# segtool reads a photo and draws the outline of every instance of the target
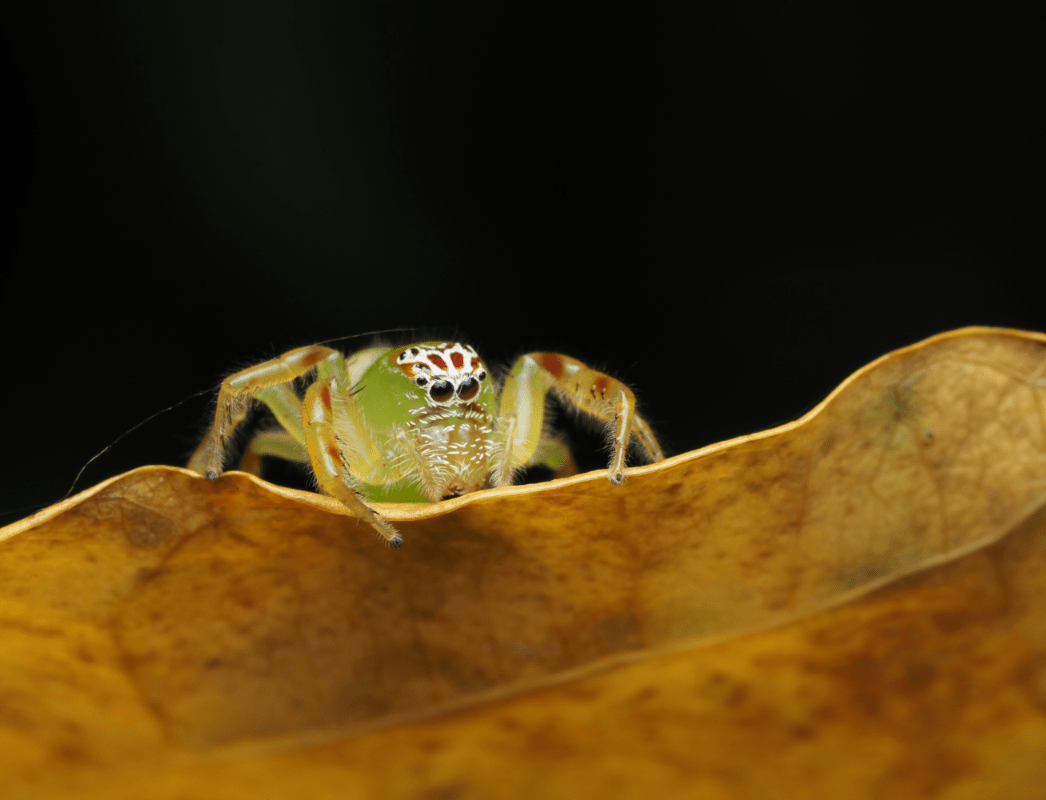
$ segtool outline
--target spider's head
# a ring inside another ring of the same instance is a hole
[[[476,352],[471,346],[454,342],[413,344],[401,350],[395,358],[395,363],[412,382],[425,393],[426,402],[431,406],[445,406],[475,400],[489,379],[489,373]]]

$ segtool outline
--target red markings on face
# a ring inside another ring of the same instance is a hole
[[[327,412],[332,414],[332,406],[329,388],[328,386],[324,386],[321,390],[321,400]]]
[[[471,347],[457,343],[444,343],[438,344],[428,344],[412,347],[399,353],[396,358],[396,363],[408,378],[423,386],[430,380],[448,380],[451,386],[456,388],[464,377],[472,373],[482,381],[486,377],[482,361]],[[473,368],[468,369],[469,362]]]
[[[551,353],[541,353],[539,361],[540,365],[557,379],[562,375],[564,368],[562,361],[557,354]]]

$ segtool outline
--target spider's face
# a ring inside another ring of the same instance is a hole
[[[395,364],[402,370],[404,375],[425,393],[426,402],[431,406],[449,406],[453,404],[475,400],[489,379],[489,372],[472,346],[451,342],[412,345],[402,350],[395,358]]]

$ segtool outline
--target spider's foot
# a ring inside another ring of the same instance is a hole
[[[621,485],[624,480],[624,475],[620,472],[615,473],[608,473],[608,480],[612,483],[616,485]]]
[[[374,528],[385,541],[386,545],[396,548],[402,546],[403,542],[402,536],[392,525],[376,514],[373,517],[370,521]]]
[[[219,473],[215,470],[211,468],[207,468],[205,472],[205,477],[209,480],[215,480],[219,477]]]

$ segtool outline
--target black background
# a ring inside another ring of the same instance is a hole
[[[5,29],[7,172],[11,233],[3,237],[4,457],[0,523],[61,498],[84,462],[134,424],[217,383],[225,373],[303,344],[380,329],[411,327],[399,340],[460,336],[495,363],[541,348],[573,354],[628,381],[670,454],[790,421],[811,408],[851,372],[886,352],[944,330],[974,324],[1046,329],[1043,295],[1043,146],[1037,122],[1042,65],[1038,26],[999,8],[979,17],[966,7],[892,9],[882,4],[639,4],[622,15],[606,8],[475,3],[298,3],[117,3],[26,11]],[[88,468],[76,488],[146,463],[183,463],[207,421],[212,395],[204,393],[134,430]]]

